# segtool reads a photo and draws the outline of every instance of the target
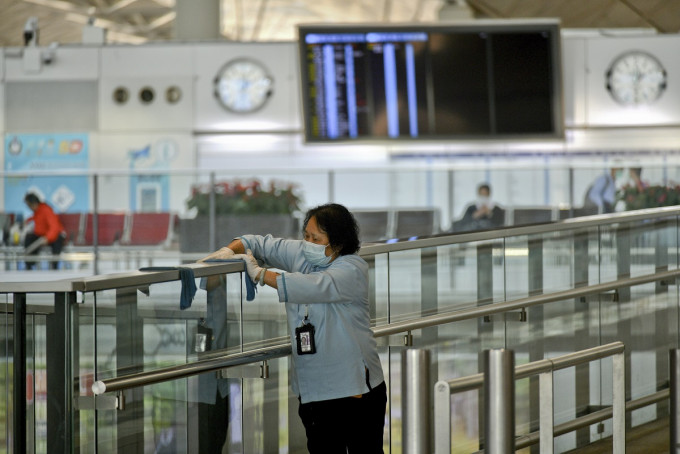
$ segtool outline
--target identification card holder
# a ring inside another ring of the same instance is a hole
[[[298,355],[311,354],[316,353],[314,336],[315,330],[314,326],[310,323],[306,323],[301,326],[295,329],[296,342],[297,346],[297,351]]]
[[[202,322],[198,324],[196,333],[195,338],[195,347],[194,349],[196,353],[202,353],[210,350],[213,334],[213,330],[204,324],[203,320]]]

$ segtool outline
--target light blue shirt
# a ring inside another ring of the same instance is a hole
[[[613,209],[616,199],[616,186],[614,178],[608,173],[604,173],[595,180],[589,192],[588,196],[593,203],[602,211],[605,209],[607,204]]]
[[[299,395],[302,403],[340,398],[367,393],[369,389],[366,383],[366,371],[368,371],[371,388],[380,384],[384,379],[375,339],[371,330],[368,300],[368,264],[356,254],[339,256],[327,267],[312,266],[303,256],[303,240],[276,239],[271,236],[244,235],[240,238],[247,249],[251,249],[255,257],[267,265],[284,271],[277,279],[279,301],[285,304],[291,341],[293,345],[291,379],[292,391]],[[315,329],[316,354],[298,355],[295,340],[295,329],[302,325],[306,314]]]

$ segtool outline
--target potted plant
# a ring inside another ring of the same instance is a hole
[[[634,185],[624,185],[617,193],[617,199],[625,202],[625,210],[635,210],[649,208],[678,205],[680,204],[680,186],[665,186],[661,185],[647,186],[640,188]]]
[[[271,234],[278,237],[297,237],[298,231],[295,214],[299,212],[301,199],[294,183],[271,181],[267,186],[263,186],[258,179],[244,180],[220,181],[214,185],[202,184],[192,186],[190,198],[186,201],[188,209],[196,213],[194,218],[180,220],[180,250],[186,252],[209,251],[210,247],[209,235],[210,209],[210,198],[213,191],[215,199],[215,246],[220,247],[227,244],[236,236],[247,233],[262,234]]]

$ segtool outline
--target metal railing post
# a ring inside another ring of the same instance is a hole
[[[430,452],[430,394],[431,386],[429,378],[430,354],[428,350],[416,349],[407,349],[402,352],[402,441],[404,454],[420,454]]]
[[[209,198],[209,215],[208,220],[209,224],[208,231],[209,240],[208,243],[210,252],[217,249],[216,231],[216,196],[215,191],[216,179],[215,172],[211,172],[209,176],[209,183],[210,187]]]
[[[669,376],[670,384],[670,452],[675,454],[680,453],[680,440],[678,436],[680,433],[680,419],[679,415],[680,407],[680,395],[678,387],[680,379],[680,349],[670,349],[670,372]]]
[[[618,453],[625,453],[626,408],[625,395],[625,363],[624,352],[612,355],[612,422],[613,452]]]
[[[515,452],[515,442],[514,438],[515,426],[515,392],[514,369],[514,351],[505,349],[491,349],[484,351],[484,416],[485,420],[484,429],[484,451],[488,454],[509,454]]]
[[[447,381],[439,381],[435,384],[434,391],[434,449],[435,454],[450,454],[451,450],[451,396],[450,387]]]
[[[554,434],[553,436],[554,424],[553,397],[553,373],[552,371],[539,374],[539,417],[540,421],[539,428],[540,454],[552,454],[554,450]]]

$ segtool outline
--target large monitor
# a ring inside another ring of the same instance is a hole
[[[299,30],[301,81],[305,136],[308,142],[341,142],[367,140],[421,140],[562,138],[564,134],[561,85],[560,32],[558,20],[478,21],[462,24],[404,25],[300,25]]]

